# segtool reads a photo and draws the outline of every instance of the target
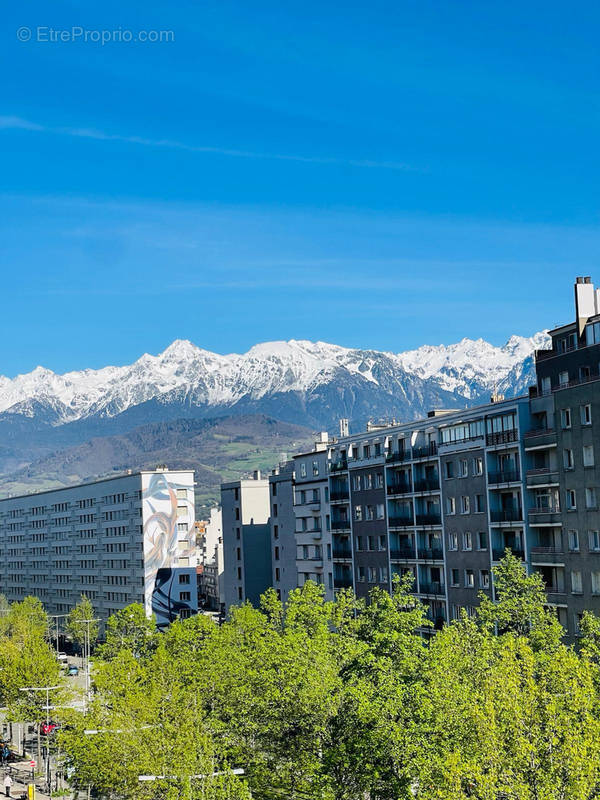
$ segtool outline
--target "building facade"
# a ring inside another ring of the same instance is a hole
[[[67,614],[84,593],[91,600],[98,616],[103,619],[132,602],[142,603],[148,615],[155,613],[160,628],[180,616],[188,616],[197,611],[197,597],[194,522],[194,474],[190,471],[170,471],[164,469],[133,473],[72,487],[0,500],[0,591],[11,601],[19,601],[29,594],[39,597],[50,614]]]
[[[247,600],[258,607],[261,594],[272,585],[271,532],[270,523],[269,480],[261,478],[260,472],[255,472],[253,478],[221,484],[221,495],[224,570],[223,574],[224,594],[226,610]]]

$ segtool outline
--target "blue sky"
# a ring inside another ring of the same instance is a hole
[[[219,352],[244,351],[255,342],[283,338],[320,339],[346,345],[392,350],[482,336],[500,345],[513,333],[526,334],[571,318],[573,277],[580,273],[600,277],[598,264],[599,8],[597,4],[444,2],[294,3],[179,2],[175,4],[112,2],[30,2],[5,9],[2,35],[3,89],[0,99],[0,260],[2,295],[0,374],[11,376],[42,364],[58,371],[130,362],[145,351],[156,353],[178,337]],[[92,30],[172,30],[174,42],[48,42],[46,28],[69,31],[74,26]],[[15,31],[26,25],[32,40],[19,42]]]

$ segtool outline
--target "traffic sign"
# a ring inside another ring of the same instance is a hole
[[[35,768],[36,764],[35,760],[31,759],[33,760],[30,760],[29,765],[31,768]]]

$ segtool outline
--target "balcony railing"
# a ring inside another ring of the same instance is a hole
[[[517,507],[518,508],[512,508],[500,510],[490,510],[490,519],[492,523],[505,522],[511,522],[523,520],[523,514],[522,509]]]
[[[571,347],[566,347],[560,352],[556,350],[552,349],[539,349],[535,350],[535,358],[536,362],[537,362],[568,353],[578,349],[581,349],[576,346],[569,346]]]
[[[546,506],[541,506],[530,508],[527,513],[531,516],[542,514],[552,514],[561,512],[560,503],[554,503]]]
[[[533,486],[546,483],[559,483],[559,478],[557,468],[552,468],[548,467],[527,470],[526,479],[528,486]]]
[[[516,442],[518,439],[518,433],[517,428],[505,431],[490,433],[486,434],[486,442],[487,446],[492,446]]]
[[[335,462],[333,462],[329,465],[330,472],[335,472],[344,471],[348,469],[348,463],[346,459],[342,459]]]
[[[445,595],[445,584],[438,582],[431,582],[419,581],[419,593],[423,594],[434,595]]]
[[[544,427],[540,428],[535,428],[525,432],[524,437],[527,439],[534,438],[546,435],[555,433],[555,429],[550,427]]]
[[[390,549],[390,556],[391,560],[396,560],[415,559],[416,555],[414,547],[401,547],[399,548],[394,548]]]
[[[336,589],[353,588],[353,580],[351,575],[345,576],[334,576],[334,586]]]
[[[420,479],[415,481],[415,492],[437,491],[440,487],[439,480],[437,477],[432,479]]]
[[[349,500],[349,489],[333,491],[330,494],[330,501],[332,502],[345,501]]]
[[[386,456],[386,463],[399,463],[407,461],[411,459],[411,453],[410,448],[406,450],[390,452]]]
[[[387,486],[387,494],[390,495],[410,493],[412,492],[412,487],[411,483],[407,481],[408,482],[399,482],[391,484]]]
[[[334,559],[352,559],[352,552],[351,548],[347,547],[338,547],[334,546],[332,549],[332,554]]]
[[[488,484],[496,484],[513,482],[520,481],[520,470],[509,470],[507,471],[501,471],[489,473],[488,478]]]
[[[441,524],[441,512],[427,513],[421,514],[417,513],[416,518],[416,524],[425,526],[428,525],[437,525]]]
[[[350,529],[351,525],[350,520],[333,520],[331,523],[332,530],[343,530]]]
[[[523,560],[524,556],[524,551],[519,548],[513,548],[509,546],[503,549],[498,549],[494,548],[492,553],[494,561],[499,561],[504,558],[506,549],[510,550],[513,556],[522,560]]]
[[[544,555],[563,554],[563,550],[562,546],[533,546],[531,549],[532,556],[534,554]]]
[[[428,445],[420,447],[412,448],[412,453],[413,459],[417,459],[424,458],[433,457],[437,455],[437,442],[430,442]]]
[[[389,517],[389,527],[410,527],[414,525],[414,521],[412,516],[405,515],[401,516]]]
[[[442,548],[424,548],[418,547],[418,555],[419,559],[426,560],[443,560],[443,552]]]

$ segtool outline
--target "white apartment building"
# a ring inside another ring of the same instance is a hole
[[[180,616],[185,617],[197,611],[197,596],[194,531],[194,471],[170,471],[166,468],[125,474],[107,479],[65,488],[0,500],[0,591],[12,602],[31,595],[38,596],[50,614],[67,614],[84,593],[92,601],[97,615],[102,619],[134,602],[143,603],[147,614],[156,614],[157,624],[162,627]]]

